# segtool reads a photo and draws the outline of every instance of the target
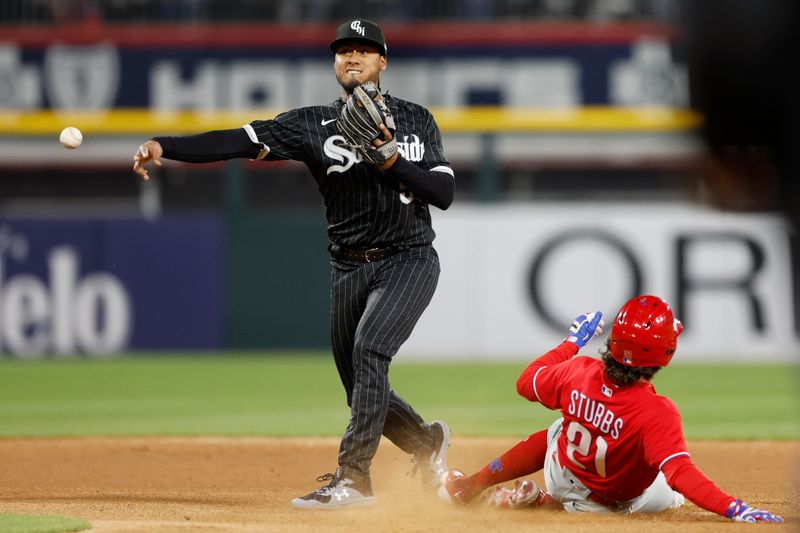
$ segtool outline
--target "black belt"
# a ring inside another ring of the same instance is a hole
[[[386,258],[399,252],[402,248],[392,246],[384,248],[358,249],[353,249],[347,248],[331,243],[329,246],[329,250],[333,258],[367,263],[374,262]]]

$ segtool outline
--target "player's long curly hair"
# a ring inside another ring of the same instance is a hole
[[[618,362],[612,357],[607,340],[604,347],[600,351],[605,368],[605,372],[609,379],[616,385],[620,387],[628,386],[642,378],[649,381],[662,367],[655,366],[651,367],[634,367],[626,366]]]

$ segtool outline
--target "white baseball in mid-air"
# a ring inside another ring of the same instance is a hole
[[[70,149],[74,149],[78,147],[82,142],[83,138],[82,134],[78,128],[72,127],[67,127],[62,130],[60,137],[60,141],[62,145],[66,148]]]

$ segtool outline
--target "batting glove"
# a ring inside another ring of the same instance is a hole
[[[737,522],[768,522],[779,523],[784,522],[784,518],[764,510],[753,508],[749,506],[741,500],[735,500],[730,505],[725,516]]]
[[[598,311],[596,312],[583,314],[577,317],[569,329],[570,333],[565,340],[576,344],[580,349],[591,340],[593,336],[602,334],[604,323],[602,319],[602,312]]]

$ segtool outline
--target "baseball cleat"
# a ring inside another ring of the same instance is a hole
[[[438,488],[442,475],[448,472],[446,460],[447,453],[449,445],[450,429],[448,425],[444,422],[436,419],[429,424],[434,436],[433,448],[429,455],[425,456],[416,456],[411,460],[414,464],[412,475],[419,470],[424,484],[432,488]]]
[[[292,507],[302,509],[335,509],[347,507],[361,507],[376,504],[376,499],[373,495],[370,478],[366,477],[358,481],[345,477],[341,473],[341,469],[337,469],[335,474],[328,473],[317,478],[318,482],[330,481],[328,484],[313,491],[307,495],[292,499]]]
[[[437,493],[442,500],[452,503],[462,505],[466,505],[472,500],[473,496],[472,492],[465,486],[463,482],[466,478],[465,474],[461,470],[453,469],[444,473],[440,478],[440,484]]]
[[[544,505],[550,502],[551,498],[548,494],[540,489],[537,483],[531,480],[515,481],[515,487],[511,489],[504,487],[497,487],[486,502],[491,507],[516,509],[514,508],[519,508]]]

